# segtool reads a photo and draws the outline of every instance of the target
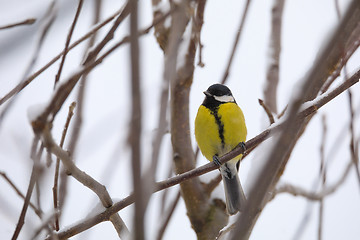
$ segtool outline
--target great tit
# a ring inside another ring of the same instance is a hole
[[[237,145],[245,143],[247,132],[243,112],[237,104],[230,90],[227,86],[220,84],[211,85],[204,93],[205,98],[202,104],[199,108],[195,121],[195,138],[202,153],[209,161],[213,161],[219,165],[219,157],[234,149]],[[243,210],[246,202],[246,198],[239,179],[237,165],[243,155],[240,155],[220,166],[219,170],[221,174],[224,186],[226,201],[227,212],[231,215]]]

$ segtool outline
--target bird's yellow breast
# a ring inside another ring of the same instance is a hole
[[[202,105],[199,108],[195,121],[195,134],[196,140],[201,151],[208,160],[212,161],[214,155],[221,156],[235,148],[240,142],[245,142],[247,133],[244,116],[239,106],[235,103],[230,102],[221,104],[215,111],[211,111],[211,110]],[[234,160],[238,160],[242,157],[240,156]]]

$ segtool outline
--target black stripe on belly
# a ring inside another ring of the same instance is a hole
[[[225,145],[224,132],[224,125],[222,121],[221,122],[221,118],[218,114],[218,108],[216,108],[210,111],[213,116],[214,116],[216,123],[218,127],[219,136],[221,140],[222,145],[223,149]]]

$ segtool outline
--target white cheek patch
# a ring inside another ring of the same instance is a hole
[[[235,100],[233,96],[225,95],[221,96],[214,96],[215,100],[219,101],[220,102],[235,102]]]

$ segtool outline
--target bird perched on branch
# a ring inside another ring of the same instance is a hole
[[[202,154],[210,161],[212,161],[219,166],[224,186],[226,201],[227,212],[231,215],[243,210],[246,202],[246,198],[242,188],[238,174],[238,170],[237,166],[242,156],[242,154],[229,161],[221,165],[219,158],[233,149],[240,144],[244,145],[247,133],[243,112],[237,104],[230,90],[227,86],[220,84],[211,85],[204,93],[205,98],[202,104],[199,108],[195,121],[195,137]]]

